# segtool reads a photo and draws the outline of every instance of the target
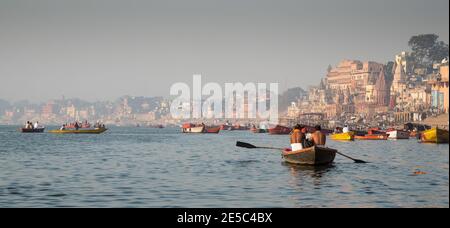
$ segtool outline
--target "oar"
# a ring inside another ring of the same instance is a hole
[[[236,144],[237,147],[240,147],[250,149],[268,149],[281,150],[285,150],[281,148],[267,147],[260,147],[247,143],[238,141]],[[340,152],[336,151],[336,153],[347,158],[352,160],[356,163],[368,163],[362,160],[356,159],[355,159]]]
[[[362,160],[356,159],[355,159],[340,152],[336,151],[336,153],[347,158],[352,160],[356,163],[368,163]]]
[[[281,150],[285,150],[282,148],[266,147],[260,147],[247,143],[238,141],[236,144],[237,147],[240,147],[250,149],[264,149]]]

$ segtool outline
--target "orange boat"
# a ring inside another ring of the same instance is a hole
[[[218,134],[220,132],[221,128],[220,126],[214,126],[208,127],[209,126],[205,127],[205,129],[204,133]]]
[[[354,138],[357,140],[387,140],[389,135],[388,135],[384,132],[380,131],[380,129],[378,128],[371,128],[373,129],[369,129],[368,134],[364,135],[365,136],[360,136],[356,135]]]
[[[269,130],[269,134],[274,135],[287,135],[291,133],[292,131],[292,129],[291,128],[279,125],[275,126],[277,127],[271,128]]]
[[[182,128],[182,132],[185,133],[201,133],[205,134],[206,133],[217,134],[220,132],[221,128],[220,126],[211,126],[197,125],[189,123],[185,124],[183,124]]]
[[[386,135],[379,134],[375,135],[371,135],[359,136],[355,136],[355,139],[358,140],[387,140],[388,138],[388,136]]]

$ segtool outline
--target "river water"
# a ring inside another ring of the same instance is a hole
[[[327,145],[353,157],[371,162],[367,164],[356,164],[345,158],[338,156],[332,166],[319,168],[290,165],[283,162],[279,151],[235,148],[237,140],[264,146],[286,147],[289,141],[287,136],[273,136],[240,131],[226,131],[216,135],[184,135],[177,129],[119,128],[113,127],[103,135],[80,135],[20,134],[14,126],[0,126],[0,207],[216,207],[376,207],[449,207],[449,145],[420,144],[415,140],[336,142],[329,140]],[[422,171],[424,175],[415,175],[414,171]]]

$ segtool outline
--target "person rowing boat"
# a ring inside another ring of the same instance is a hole
[[[305,127],[303,127],[298,124],[294,127],[294,128],[290,136],[291,147],[292,151],[296,151],[301,150],[304,148],[304,142],[306,138],[305,134],[302,133],[302,129]]]
[[[312,133],[312,139],[315,145],[325,146],[326,142],[326,135],[322,133],[322,129],[320,125],[316,125],[318,126],[315,126],[315,131],[316,132]]]

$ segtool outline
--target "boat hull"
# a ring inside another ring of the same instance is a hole
[[[106,128],[102,128],[100,129],[85,129],[73,130],[69,129],[63,130],[55,130],[49,131],[49,133],[58,134],[99,134],[103,133],[108,130]]]
[[[43,133],[45,130],[45,128],[42,128],[32,129],[23,128],[19,130],[23,133]]]
[[[338,150],[317,146],[298,151],[289,151],[285,150],[282,154],[284,160],[289,163],[301,165],[316,166],[329,165],[334,161],[337,151]]]
[[[422,132],[421,137],[421,142],[426,143],[446,144],[450,143],[449,142],[449,131],[437,128],[435,128]]]
[[[253,133],[267,133],[267,130],[265,129],[256,128],[252,128],[250,131]]]
[[[269,134],[274,135],[289,135],[292,131],[292,129],[287,127],[281,126],[277,126],[274,128],[269,129]]]
[[[199,127],[183,128],[182,131],[184,133],[204,133],[205,131],[205,127],[201,126]]]
[[[387,132],[388,138],[389,139],[394,139],[392,140],[399,139],[409,139],[410,137],[410,133],[406,131],[396,130],[392,130],[394,131],[389,131]]]
[[[383,134],[377,134],[375,135],[371,135],[359,136],[355,136],[355,139],[358,140],[387,140],[388,136]]]
[[[355,135],[354,132],[349,132],[347,133],[342,133],[332,134],[330,137],[331,139],[336,140],[349,141],[353,141],[355,139]]]
[[[221,128],[222,127],[206,127],[205,133],[214,134],[218,134],[220,132]]]

